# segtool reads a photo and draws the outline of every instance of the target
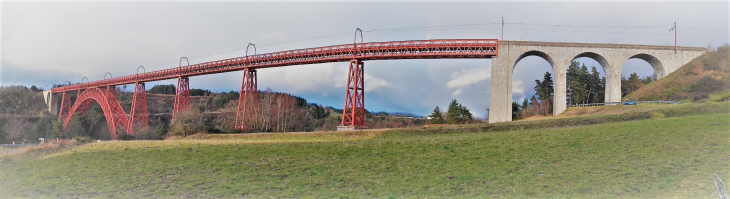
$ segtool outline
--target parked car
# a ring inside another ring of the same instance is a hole
[[[636,102],[632,100],[626,100],[628,101],[624,102],[624,105],[636,105]]]

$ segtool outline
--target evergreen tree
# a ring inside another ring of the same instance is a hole
[[[636,90],[640,87],[641,81],[640,77],[634,72],[635,73],[630,74],[629,78],[628,79],[628,83],[629,89],[628,93],[630,93]]]
[[[469,121],[472,120],[472,115],[469,110],[469,109],[464,106],[460,105],[459,106],[459,111],[460,123],[464,123]]]
[[[439,107],[437,105],[436,107],[431,115],[428,116],[431,117],[431,124],[442,124],[445,122],[441,111]]]
[[[606,80],[605,77],[602,77],[600,80],[599,86],[601,89],[599,91],[598,99],[600,99],[596,102],[603,103],[601,102],[606,102],[605,99],[605,88],[606,88],[605,84]]]
[[[581,64],[576,61],[572,61],[570,66],[568,68],[566,81],[567,101],[570,104],[575,104],[592,103],[603,102],[605,97],[605,79],[602,79],[595,66],[591,66],[591,71],[589,72],[585,64]]]
[[[156,85],[151,88],[148,92],[148,93],[155,94],[176,94],[176,89],[175,85],[171,84],[167,85]]]
[[[600,92],[606,89],[602,87],[601,82],[600,74],[597,70],[595,66],[593,66],[592,69],[590,76],[590,82],[589,80],[592,95],[591,93],[589,103],[600,103],[604,101],[600,99],[603,98],[599,96],[603,95],[603,92]]]
[[[590,75],[587,68],[585,64],[582,64],[579,76],[580,82],[581,83],[579,83],[583,90],[581,94],[581,99],[579,102],[584,104],[588,102],[592,93],[591,92]]]
[[[522,106],[521,104],[521,109],[524,111],[525,110],[529,107],[529,103],[527,98],[526,97],[523,101]]]
[[[531,116],[539,114],[537,112],[539,109],[540,111],[539,106],[539,102],[535,96],[534,94],[530,99],[528,106],[530,108],[528,111],[527,116]]]
[[[7,140],[7,136],[3,129],[5,123],[2,121],[0,121],[0,143],[5,143],[9,142]]]
[[[447,123],[451,124],[455,124],[460,123],[460,105],[457,101],[456,99],[453,99],[449,106],[447,110],[447,115],[446,119]]]
[[[536,94],[537,96],[538,94],[538,99],[545,104],[542,111],[545,114],[543,115],[547,115],[551,112],[550,108],[551,110],[552,99],[554,91],[552,77],[551,78],[551,73],[547,72],[544,75],[543,81],[537,80],[535,80],[537,85],[535,86]]]
[[[520,118],[522,118],[520,109],[521,109],[519,104],[517,102],[513,101],[512,106],[512,120],[522,119]]]

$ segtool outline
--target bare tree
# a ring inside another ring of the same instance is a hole
[[[198,131],[203,124],[203,116],[200,111],[197,107],[191,106],[175,114],[174,122],[170,125],[174,133],[181,133],[185,136],[192,134]]]

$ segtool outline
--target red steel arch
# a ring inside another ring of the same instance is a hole
[[[106,88],[88,88],[79,94],[76,101],[66,117],[64,124],[64,129],[67,128],[73,115],[77,112],[81,111],[85,114],[91,104],[95,101],[100,105],[106,118],[109,127],[111,138],[115,141],[117,136],[116,130],[120,127],[132,135],[134,135],[134,133],[131,129],[127,118],[120,104],[116,98],[116,93],[115,88],[110,86]]]

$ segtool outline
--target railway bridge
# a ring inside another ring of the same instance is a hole
[[[606,100],[611,101],[620,100],[620,75],[624,62],[632,57],[645,60],[653,66],[659,78],[663,77],[705,52],[706,48],[663,46],[538,42],[518,41],[499,41],[495,39],[465,39],[402,41],[362,43],[362,36],[359,43],[293,50],[272,53],[248,55],[241,57],[202,63],[120,77],[63,86],[44,91],[44,95],[49,112],[59,115],[59,121],[64,119],[64,127],[68,126],[72,115],[77,112],[85,113],[93,102],[98,103],[104,112],[112,139],[116,139],[118,129],[134,136],[134,125],[147,128],[147,116],[145,82],[173,79],[178,79],[173,115],[188,107],[190,102],[189,77],[203,75],[237,71],[243,71],[243,79],[236,116],[235,129],[246,130],[246,117],[257,109],[257,71],[266,68],[333,62],[350,62],[344,102],[342,121],[337,130],[349,130],[365,128],[364,62],[370,60],[413,59],[492,59],[492,69],[489,123],[511,121],[512,75],[515,64],[521,59],[528,56],[540,56],[551,64],[555,75],[554,82],[555,91],[554,110],[555,115],[562,113],[566,108],[566,73],[569,62],[575,58],[586,57],[592,58],[601,64],[607,76]],[[117,99],[115,86],[134,84],[133,102],[129,116],[125,113]],[[72,92],[77,93],[77,98],[73,103],[70,97]]]

